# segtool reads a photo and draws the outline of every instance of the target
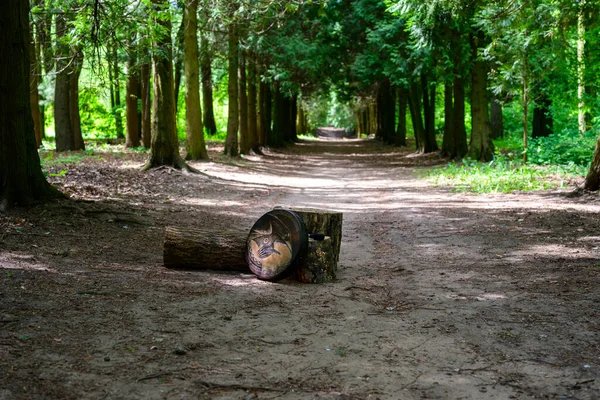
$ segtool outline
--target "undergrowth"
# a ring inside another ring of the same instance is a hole
[[[560,132],[546,137],[531,139],[528,151],[529,164],[523,164],[522,160],[523,152],[522,142],[516,134],[495,141],[496,154],[492,162],[484,163],[466,159],[461,162],[453,162],[443,167],[432,170],[426,173],[426,177],[434,184],[453,187],[456,192],[489,193],[509,193],[515,191],[548,190],[564,188],[575,179],[580,179],[586,174],[593,155],[598,130],[594,129],[583,135],[576,132]]]
[[[545,190],[565,188],[568,182],[583,175],[587,171],[585,167],[572,164],[564,166],[557,165],[547,166],[531,165],[513,161],[498,155],[495,160],[489,163],[480,163],[466,158],[462,163],[451,163],[444,167],[427,172],[427,176],[434,184],[453,187],[456,192],[487,193],[509,193],[515,191]]]

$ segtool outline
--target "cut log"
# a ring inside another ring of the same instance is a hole
[[[299,215],[304,221],[308,233],[320,233],[331,238],[331,246],[333,253],[334,251],[336,261],[339,261],[339,256],[342,237],[342,231],[343,213],[339,212],[307,208],[287,208]]]
[[[292,276],[293,279],[303,283],[323,283],[332,281],[336,278],[337,266],[337,256],[333,247],[333,240],[329,237],[325,237],[325,239],[320,241],[309,238],[308,247],[308,251],[304,259]]]
[[[251,272],[246,260],[246,250],[248,231],[244,230],[220,230],[196,229],[173,227],[166,227],[163,251],[164,266],[171,268],[210,269],[228,271],[236,271]],[[342,213],[329,211],[302,208],[290,209],[297,213],[303,220],[309,233],[321,233],[327,236],[322,240],[308,239],[308,250],[297,271],[293,273],[291,278],[304,283],[320,283],[332,281],[336,276],[342,233]]]
[[[210,269],[229,271],[241,271],[250,272],[248,265],[245,258],[247,231],[235,230],[218,231],[202,229],[184,229],[176,227],[166,227],[163,251],[164,266],[171,268]]]

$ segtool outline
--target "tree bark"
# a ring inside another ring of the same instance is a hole
[[[416,144],[417,153],[425,153],[426,143],[426,136],[421,113],[421,95],[417,84],[413,83],[409,89],[409,94],[408,98],[409,102],[409,106],[413,128]]]
[[[444,86],[444,130],[441,155],[451,157],[455,154],[454,134],[453,130],[454,128],[453,119],[454,115],[453,96],[453,87],[451,83],[447,82]]]
[[[30,80],[30,59],[29,46],[30,36],[28,20],[29,8],[29,0],[2,0],[0,4],[0,14],[4,20],[0,24],[0,55],[0,87],[4,89],[0,99],[0,212],[15,205],[26,205],[39,201],[61,196],[59,192],[47,183],[42,172],[36,145],[33,122],[31,116],[31,105],[29,96]]]
[[[200,65],[202,80],[202,85],[203,117],[204,127],[207,134],[211,136],[217,134],[217,129],[214,115],[213,102],[212,72],[210,51],[209,49],[207,36],[205,34],[201,36]]]
[[[321,241],[309,239],[307,253],[304,259],[300,264],[297,270],[292,274],[291,278],[302,283],[324,283],[334,281],[337,274],[337,268],[338,262],[335,251],[332,246],[332,242],[330,237],[326,237]]]
[[[59,152],[71,150],[75,150],[75,145],[72,124],[70,102],[70,75],[72,72],[71,64],[69,58],[69,47],[61,40],[65,36],[67,23],[65,14],[57,14],[55,18],[55,28],[57,40],[56,49],[56,55],[57,53],[54,107],[55,131],[56,150]]]
[[[491,139],[498,139],[504,137],[503,118],[503,107],[494,94],[492,94],[490,104],[490,117]]]
[[[267,138],[271,137],[272,109],[272,96],[271,87],[269,83],[261,81],[259,85],[259,96],[258,107],[259,105],[258,118],[259,123],[258,130],[258,141],[260,146],[263,147],[267,144]]]
[[[289,104],[289,118],[288,123],[289,141],[294,143],[298,141],[296,122],[297,118],[298,102],[298,95],[294,94],[291,98]]]
[[[582,133],[586,132],[587,128],[585,106],[586,108],[585,99],[586,86],[585,75],[585,67],[586,69],[585,60],[585,46],[586,42],[585,37],[585,33],[586,29],[585,24],[585,14],[584,12],[586,4],[586,0],[580,0],[578,5],[579,7],[577,25],[577,68],[578,88],[577,92],[578,96],[578,119],[579,131]]]
[[[140,147],[140,138],[139,134],[140,124],[138,112],[138,102],[140,94],[139,84],[140,80],[138,70],[136,65],[137,63],[134,44],[133,44],[136,35],[132,34],[130,40],[129,53],[129,57],[127,65],[126,101],[126,139],[125,148]]]
[[[289,210],[295,212],[303,221],[306,227],[307,233],[319,233],[331,238],[331,246],[336,259],[339,260],[339,255],[341,247],[342,233],[343,213],[334,211],[329,211],[317,209],[305,208],[289,208]]]
[[[79,110],[79,78],[82,70],[83,62],[83,52],[79,49],[77,49],[76,54],[72,60],[72,69],[69,81],[69,110],[73,135],[74,146],[74,150],[84,150],[85,146],[82,134],[81,125],[81,120]]]
[[[174,268],[210,269],[230,271],[250,271],[245,257],[248,232],[240,230],[221,230],[217,232],[205,229],[184,229],[176,227],[167,227],[165,231],[165,238],[163,248],[163,259],[165,267]]]
[[[284,145],[285,139],[286,126],[289,120],[289,101],[281,91],[279,85],[275,85],[273,98],[273,128],[270,135],[267,139],[267,144],[272,147],[280,147]]]
[[[395,114],[394,95],[391,84],[388,79],[385,79],[379,83],[377,93],[377,124],[376,137],[386,143],[390,144],[394,144],[394,137],[395,129],[394,125],[395,121]]]
[[[120,87],[119,70],[119,62],[117,56],[117,48],[114,44],[111,49],[112,51],[112,55],[111,62],[113,79],[114,95],[114,108],[113,110],[115,117],[116,132],[117,138],[121,139],[125,137],[124,134],[121,111]]]
[[[435,135],[435,110],[436,88],[436,84],[430,84],[426,75],[423,72],[421,76],[422,82],[422,90],[424,109],[425,135],[425,153],[436,151],[439,149]]]
[[[301,103],[299,103],[298,106],[298,114],[296,124],[296,129],[299,134],[305,134],[307,131],[305,124],[305,113]]]
[[[471,75],[472,80],[471,101],[472,128],[471,141],[469,146],[468,155],[471,159],[481,161],[487,162],[492,160],[494,155],[494,146],[491,137],[491,130],[488,110],[487,81],[487,64],[480,60],[476,60],[473,65]],[[473,52],[476,53],[476,47]]]
[[[42,143],[42,132],[43,128],[42,121],[42,116],[40,110],[40,98],[38,88],[41,78],[41,70],[40,63],[37,62],[36,51],[36,41],[32,29],[33,24],[30,24],[30,33],[31,31],[29,42],[30,68],[30,102],[36,142],[38,149]]]
[[[174,84],[175,108],[176,114],[178,109],[178,105],[179,93],[181,85],[181,79],[183,74],[184,54],[184,19],[182,18],[181,22],[176,34],[174,50],[174,69],[175,73]]]
[[[186,0],[184,8],[184,64],[186,83],[186,148],[187,152],[186,157],[187,160],[208,160],[209,158],[204,140],[204,135],[200,102],[200,92],[198,50],[197,25],[197,18],[198,0]]]
[[[595,150],[589,170],[586,176],[584,184],[584,189],[591,191],[598,191],[600,188],[600,138],[599,136],[596,146]]]
[[[174,85],[172,61],[171,28],[171,20],[168,0],[153,0],[159,14],[155,21],[162,29],[163,34],[154,40],[152,60],[153,70],[153,88],[152,103],[151,144],[149,159],[144,166],[145,170],[160,166],[170,166],[187,171],[195,171],[188,166],[179,154],[179,149],[176,124]]]
[[[141,125],[142,137],[142,143],[145,148],[151,148],[151,118],[150,73],[150,68],[149,64],[145,63],[141,65],[141,87],[142,109]]]
[[[454,79],[453,87],[454,97],[454,111],[452,120],[453,124],[454,146],[454,153],[449,156],[452,158],[461,159],[466,155],[468,150],[465,123],[465,86],[464,79],[455,74]]]
[[[228,28],[228,59],[229,63],[228,70],[228,115],[227,132],[224,153],[228,156],[232,157],[238,155],[239,106],[238,93],[238,55],[239,47],[237,34],[235,25],[231,23]]]
[[[407,106],[407,90],[404,88],[399,88],[397,92],[398,102],[398,120],[395,138],[395,144],[399,146],[407,146],[407,122],[406,118]]]
[[[247,135],[250,148],[256,153],[261,153],[260,146],[258,139],[258,133],[257,98],[256,65],[256,59],[252,56],[248,58],[247,68],[248,70],[247,82],[248,98],[248,133]]]
[[[250,141],[248,135],[248,103],[246,73],[246,58],[244,52],[240,50],[239,54],[238,77],[238,87],[239,109],[239,118],[240,154],[249,154],[251,147]]]

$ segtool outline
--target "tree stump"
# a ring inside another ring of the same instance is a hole
[[[176,227],[166,227],[163,251],[164,266],[171,268],[210,269],[229,271],[241,271],[250,272],[248,265],[245,258],[246,244],[248,232],[240,230],[221,230],[217,232],[205,229],[184,229]]]
[[[319,241],[313,239],[309,239],[307,253],[299,267],[293,274],[291,278],[303,283],[321,283],[333,281],[336,277],[337,267],[337,255],[334,250],[332,238],[327,236],[324,240]]]
[[[342,231],[343,213],[339,212],[307,208],[287,208],[299,215],[304,221],[308,233],[321,233],[331,238],[331,246],[332,250],[336,256],[335,260],[339,262],[339,256],[342,237]]]

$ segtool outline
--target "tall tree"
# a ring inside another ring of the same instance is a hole
[[[207,33],[203,33],[200,42],[200,66],[202,81],[203,120],[206,133],[209,135],[215,135],[217,130],[214,113],[213,100],[212,64],[208,35]]]
[[[186,85],[186,148],[187,152],[186,157],[187,160],[209,160],[204,140],[204,136],[202,118],[202,113],[200,103],[200,93],[198,50],[197,23],[198,0],[184,0],[184,14],[183,18],[184,24],[184,65]]]
[[[34,24],[30,24],[31,37],[29,42],[30,64],[30,100],[36,141],[36,145],[39,147],[42,142],[42,135],[43,127],[42,123],[43,119],[40,110],[40,99],[38,87],[41,79],[41,62],[38,62],[37,57],[37,50],[39,47],[33,34],[33,30]]]
[[[471,71],[471,106],[472,124],[471,141],[469,146],[468,155],[471,159],[482,161],[492,161],[494,154],[494,146],[491,137],[491,132],[488,106],[489,102],[487,81],[488,67],[486,62],[480,58],[478,54],[479,42],[483,42],[483,33],[478,31],[478,34],[472,36],[471,41],[473,65]]]
[[[228,108],[227,131],[224,153],[229,157],[237,156],[239,151],[238,144],[239,116],[238,83],[238,59],[239,45],[236,26],[234,22],[230,22],[228,29],[228,100]]]
[[[46,182],[41,169],[39,156],[37,151],[29,97],[30,71],[29,46],[30,36],[28,19],[29,7],[29,0],[5,0],[0,2],[0,11],[3,21],[0,25],[0,52],[3,56],[0,60],[0,87],[4,88],[0,100],[0,211],[16,205],[26,205],[40,200],[44,200],[61,196],[59,192]]]
[[[112,68],[113,80],[112,84],[114,92],[114,111],[117,138],[125,138],[122,120],[121,104],[120,87],[120,65],[118,56],[117,45],[113,44],[111,48],[112,52],[110,60],[111,60],[111,64],[108,68]]]
[[[151,148],[151,102],[150,71],[150,67],[149,63],[145,62],[140,65],[141,87],[141,106],[142,110],[141,123],[141,129],[142,143],[145,148]]]
[[[126,140],[125,147],[131,148],[140,146],[140,123],[138,111],[138,101],[140,97],[140,77],[137,63],[135,43],[135,33],[130,33],[129,38],[127,69],[126,96]]]
[[[153,71],[152,120],[151,128],[152,134],[150,153],[149,158],[143,168],[146,170],[154,167],[169,166],[186,171],[196,172],[195,170],[187,165],[179,153],[179,147],[177,134],[172,56],[171,29],[171,13],[168,0],[153,0],[154,8],[154,21],[160,29],[155,31],[153,42],[152,67]]]
[[[75,149],[75,145],[71,114],[71,109],[70,102],[71,98],[70,85],[70,76],[72,72],[72,65],[70,61],[70,49],[66,42],[67,28],[67,12],[61,12],[55,16],[55,29],[57,41],[56,48],[56,54],[57,58],[56,65],[55,95],[54,100],[54,111],[56,150],[60,152]]]
[[[238,77],[239,116],[240,138],[240,154],[249,154],[252,147],[248,136],[248,104],[247,87],[246,64],[246,58],[244,52],[240,50],[239,54]]]

